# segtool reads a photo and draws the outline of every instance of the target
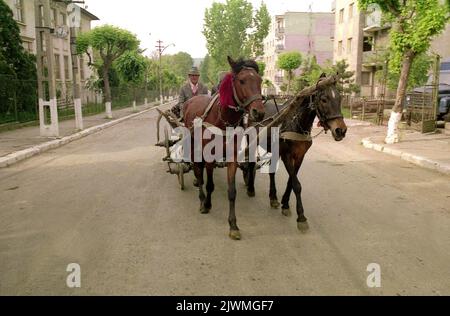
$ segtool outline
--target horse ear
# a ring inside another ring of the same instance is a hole
[[[322,73],[320,77],[320,79],[326,78],[326,73]]]
[[[235,63],[235,61],[231,58],[233,57],[227,56],[228,62],[232,68],[234,67]]]

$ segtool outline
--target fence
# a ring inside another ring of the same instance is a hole
[[[395,103],[395,99],[386,99],[382,97],[354,97],[346,96],[343,98],[343,102],[342,106],[344,109],[348,109],[350,117],[364,121],[368,121],[379,125],[383,125],[385,121],[386,110],[392,109]]]
[[[0,130],[6,130],[28,123],[35,124],[39,119],[39,115],[37,85],[37,81],[31,80],[20,80],[16,79],[12,76],[0,74]],[[134,99],[138,105],[144,104],[146,97],[149,103],[159,99],[159,91],[155,91],[140,87],[135,88],[123,85],[121,87],[111,87],[112,101],[112,109],[118,109],[132,106]],[[75,114],[73,102],[73,84],[69,81],[67,82],[57,81],[56,86],[56,93],[58,108],[58,116],[59,120],[64,120],[73,118]],[[83,89],[82,94],[82,107],[83,115],[87,116],[101,113],[105,111],[105,107],[101,96],[89,90]],[[177,92],[174,90],[165,92],[164,97],[174,96]],[[48,112],[45,116],[49,116]]]
[[[413,129],[423,133],[428,133],[436,131],[436,116],[437,102],[434,91],[429,92],[423,91],[425,92],[415,92],[407,94],[407,110],[406,119],[407,125]],[[435,89],[435,87],[431,87],[431,90]]]
[[[17,79],[13,76],[0,74],[0,125],[9,123],[18,122],[22,123],[37,120],[38,118],[37,82],[34,80],[21,80]]]

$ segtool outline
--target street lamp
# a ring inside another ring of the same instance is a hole
[[[160,40],[156,42],[159,44],[155,47],[158,49],[159,55],[159,69],[160,87],[160,103],[162,106],[163,102],[163,98],[162,79],[162,55],[165,50],[169,47],[174,46],[175,48],[175,44],[170,44],[164,47],[163,44],[164,43]]]

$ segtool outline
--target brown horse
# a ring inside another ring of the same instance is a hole
[[[325,129],[325,131],[331,130],[333,138],[337,141],[341,141],[346,137],[347,128],[341,110],[341,96],[335,84],[318,90],[315,94],[308,98],[304,98],[302,104],[298,106],[295,112],[285,118],[282,123],[280,130],[281,135],[279,153],[289,175],[286,191],[282,199],[282,212],[286,217],[291,215],[289,204],[291,194],[293,190],[297,200],[296,208],[298,216],[297,221],[299,230],[303,231],[308,229],[307,219],[304,214],[304,209],[301,196],[302,190],[302,186],[298,178],[298,173],[306,155],[313,143],[311,135],[312,127],[317,116],[319,120],[319,125]],[[250,163],[244,173],[248,187],[248,195],[251,197],[255,196],[255,187],[256,163]],[[277,192],[274,172],[270,176],[270,200],[272,208],[279,208],[280,204],[277,197]],[[266,105],[266,116],[270,118],[276,113],[274,105],[268,102]],[[271,153],[270,142],[269,140],[267,151]],[[322,74],[321,79],[326,76]],[[278,108],[277,111],[282,110]]]
[[[262,101],[261,89],[262,79],[259,73],[259,68],[256,62],[251,60],[244,60],[234,61],[228,56],[228,62],[233,70],[223,79],[219,92],[220,97],[211,105],[211,99],[206,96],[194,97],[185,104],[184,111],[184,121],[187,127],[192,131],[194,127],[194,119],[201,117],[204,123],[215,126],[223,131],[230,127],[235,128],[239,126],[243,126],[244,116],[249,113],[250,120],[256,122],[261,121],[264,116],[264,107]],[[213,178],[213,174],[217,161],[212,163],[207,163],[204,158],[199,162],[194,160],[194,154],[195,150],[200,148],[194,148],[194,139],[192,142],[192,160],[194,163],[194,171],[199,189],[199,196],[201,204],[200,211],[203,215],[209,213],[212,207],[211,198],[215,188]],[[234,142],[234,157],[231,161],[227,161],[229,212],[230,238],[234,240],[241,240],[241,235],[237,223],[235,209],[235,202],[237,193],[236,188],[236,174],[238,166],[237,157],[237,139]],[[205,167],[207,172],[206,196],[203,190],[204,180],[203,176]],[[210,140],[202,139],[202,146],[201,150],[211,142],[215,136]],[[224,152],[226,154],[226,139],[223,140]]]

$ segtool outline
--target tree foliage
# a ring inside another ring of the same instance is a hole
[[[180,52],[174,55],[169,55],[163,56],[162,60],[165,67],[169,68],[178,76],[185,78],[190,70],[194,63],[194,61],[191,55],[185,52]]]
[[[214,2],[211,8],[205,10],[205,16],[203,33],[206,39],[209,54],[215,63],[214,72],[228,69],[227,64],[227,56],[237,57],[244,56],[260,57],[263,53],[263,39],[268,35],[270,23],[270,17],[266,6],[263,2],[254,15],[252,4],[246,0],[228,0],[224,3]]]
[[[99,77],[103,78],[104,86],[105,102],[111,102],[111,95],[109,79],[109,71],[115,61],[128,51],[133,51],[137,50],[140,42],[135,35],[128,31],[111,25],[106,25],[97,27],[89,32],[83,33],[77,38],[77,51],[80,55],[84,53],[89,56],[90,64],[96,66]],[[101,62],[94,65],[92,62],[92,58],[90,50],[91,48],[100,56]]]
[[[119,72],[121,76],[126,82],[134,84],[138,84],[143,82],[147,65],[147,62],[145,57],[141,55],[138,51],[130,51],[125,53],[117,59],[116,67]]]
[[[334,75],[338,74],[340,79],[339,80],[337,86],[338,91],[344,95],[350,95],[354,93],[358,93],[361,91],[361,87],[355,83],[355,71],[348,71],[349,65],[345,60],[342,60],[333,65],[330,65],[324,69],[325,73],[328,75]]]
[[[36,94],[37,74],[36,70],[35,57],[25,50],[20,35],[20,30],[18,25],[13,16],[13,13],[7,4],[2,0],[0,0],[0,80],[1,84],[0,91],[0,116],[7,116],[16,107],[19,112],[34,112],[37,98]]]
[[[302,64],[303,60],[301,53],[294,51],[292,52],[287,52],[280,55],[279,55],[277,63],[277,67],[282,70],[286,71],[288,75],[288,83],[286,91],[289,95],[290,91],[291,82],[292,80],[294,75],[294,71],[298,69]]]

